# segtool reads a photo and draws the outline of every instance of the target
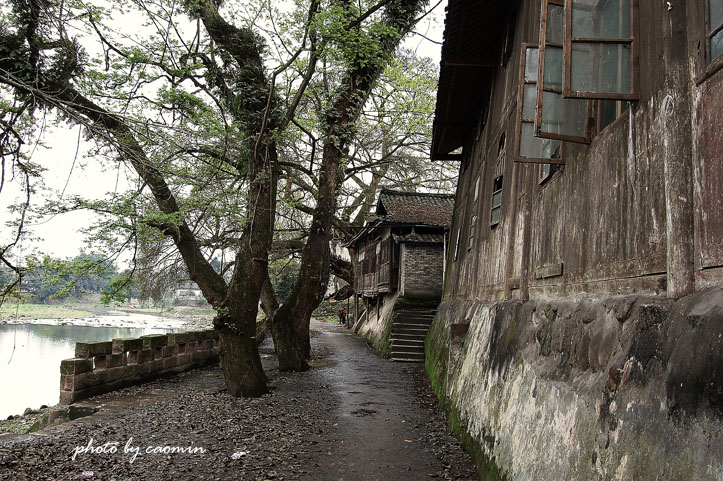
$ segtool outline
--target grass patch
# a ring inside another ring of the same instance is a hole
[[[120,307],[116,307],[115,310],[127,313],[179,318],[192,317],[213,317],[217,314],[213,309],[201,307],[183,306],[176,306],[168,308],[138,308],[122,306]]]
[[[17,314],[17,319],[34,319],[69,318],[76,319],[94,316],[93,312],[77,306],[34,304],[25,304],[5,303],[0,308],[0,319],[15,319]]]

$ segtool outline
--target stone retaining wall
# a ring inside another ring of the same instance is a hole
[[[477,462],[481,479],[495,480],[638,481],[723,481],[723,287],[688,296],[675,301],[661,297],[623,296],[604,299],[579,299],[488,302],[456,299],[443,302],[426,338],[426,370],[451,424]]]
[[[96,395],[172,375],[218,361],[219,347],[218,333],[212,329],[208,330],[181,333],[148,335],[133,339],[114,339],[110,341],[84,342],[76,344],[75,358],[61,361],[60,404],[69,404]]]

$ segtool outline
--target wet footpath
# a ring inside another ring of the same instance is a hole
[[[238,399],[227,395],[219,367],[199,369],[172,378],[114,392],[85,401],[84,405],[98,409],[96,414],[32,434],[0,437],[0,480],[308,480],[353,481],[357,480],[412,481],[433,479],[476,480],[471,459],[451,435],[425,377],[421,364],[393,363],[382,358],[348,330],[332,324],[312,322],[312,369],[303,373],[279,373],[269,340],[262,345],[262,357],[272,385],[272,393],[256,399]]]

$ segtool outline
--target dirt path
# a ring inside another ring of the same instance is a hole
[[[275,391],[259,399],[235,399],[226,394],[219,368],[201,369],[173,378],[93,398],[90,402],[101,409],[97,414],[46,430],[39,434],[0,439],[0,479],[29,480],[93,479],[98,480],[326,480],[330,481],[375,480],[474,479],[472,463],[449,433],[423,377],[420,365],[392,363],[379,358],[364,341],[333,325],[314,323],[312,341],[313,367],[309,372],[294,374],[278,373],[270,346],[266,345],[261,353]],[[164,448],[204,448],[191,453],[163,452]],[[137,448],[139,454],[130,462]]]

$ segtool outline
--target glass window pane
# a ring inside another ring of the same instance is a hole
[[[525,79],[526,82],[537,82],[538,74],[538,58],[539,60],[538,48],[534,47],[534,48],[526,48]]]
[[[572,47],[571,66],[571,90],[581,92],[618,93],[631,93],[631,49],[629,44],[622,44],[574,43]]]
[[[491,210],[491,223],[494,224],[499,222],[500,221],[501,213],[501,207],[498,207]]]
[[[600,116],[599,114],[600,121],[599,130],[603,130],[607,126],[616,120],[617,116],[617,107],[618,101],[612,100],[604,100],[600,102]]]
[[[713,30],[723,23],[723,0],[709,0],[709,9],[710,27],[711,31]]]
[[[534,84],[526,84],[523,88],[523,96],[522,115],[522,119],[530,122],[534,121],[535,112],[536,104],[536,96],[537,86]]]
[[[711,60],[715,59],[723,54],[723,30],[714,35],[711,39],[711,43],[710,47],[711,53]]]
[[[549,133],[574,137],[578,137],[582,139],[586,138],[587,120],[587,101],[583,99],[564,99],[562,94],[551,92],[543,92],[542,112],[540,130],[544,133]]]
[[[546,43],[563,44],[564,42],[564,6],[548,4],[547,14],[546,39]]]
[[[493,194],[492,205],[493,208],[501,205],[502,196],[502,192],[500,191]]]
[[[524,158],[543,159],[559,159],[561,155],[560,145],[560,141],[556,140],[540,138],[534,137],[534,128],[532,123],[524,123],[521,125],[520,140],[520,150],[519,155]]]
[[[631,38],[631,0],[572,0],[572,38]]]
[[[546,88],[558,90],[562,91],[563,69],[563,49],[560,47],[546,46],[544,53],[544,58],[543,87]]]
[[[541,172],[541,176],[539,176],[543,179],[547,177],[550,173],[551,169],[551,164],[542,164]]]

